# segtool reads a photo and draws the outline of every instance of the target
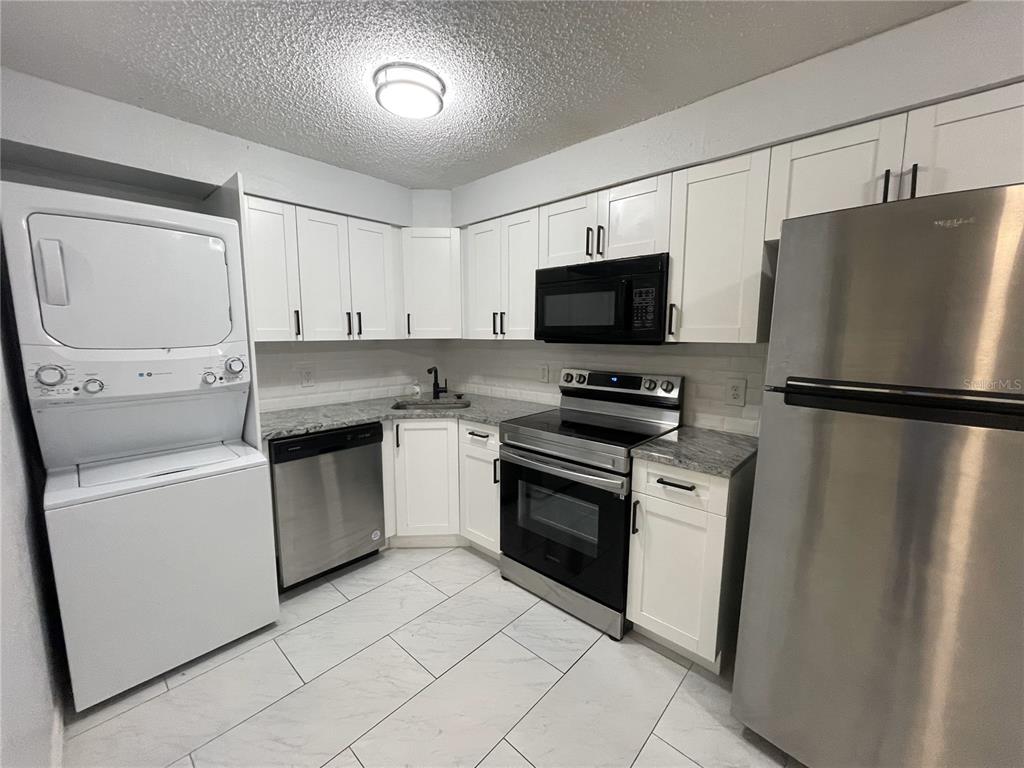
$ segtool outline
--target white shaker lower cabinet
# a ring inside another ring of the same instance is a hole
[[[769,153],[768,149],[676,172],[672,177],[670,272],[667,340],[683,342],[757,342],[767,333],[767,312],[762,311],[762,298],[767,309],[769,296],[761,296],[765,281],[763,228],[769,181]]]
[[[294,341],[302,338],[299,313],[301,306],[296,216],[296,208],[292,205],[246,196],[246,217],[247,235],[245,252],[247,301],[252,305],[253,337],[255,341]]]
[[[908,115],[904,113],[771,147],[770,182],[764,240],[778,240],[781,234],[781,224],[784,219],[882,202],[885,197],[884,191],[885,171],[890,171],[888,200],[896,200],[903,158]]]
[[[600,191],[598,195],[598,211],[597,230],[594,247],[598,259],[625,258],[664,252],[669,249],[670,207],[672,195],[672,174],[662,174]]]
[[[724,648],[735,641],[753,480],[754,461],[748,463],[729,479],[681,470],[669,466],[638,460],[634,461],[632,502],[635,519],[630,540],[627,605],[627,617],[639,631],[680,652],[718,673]]]
[[[459,534],[459,488],[458,429],[456,420],[424,419],[397,420],[391,425],[394,449],[396,533],[401,536]]]
[[[460,533],[469,540],[495,555],[500,555],[500,475],[497,428],[461,421],[459,425],[460,440],[459,451],[460,485]]]
[[[459,229],[415,227],[402,229],[402,261],[405,315],[405,336],[412,338],[460,338],[462,334],[462,287],[460,236]]]
[[[914,165],[918,166],[915,197],[1024,182],[1024,82],[1011,85],[909,112],[900,194],[902,198],[910,198]]]

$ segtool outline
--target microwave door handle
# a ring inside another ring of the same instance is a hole
[[[504,448],[499,454],[502,461],[534,470],[560,478],[579,482],[583,484],[603,490],[624,494],[628,492],[628,478],[611,479],[552,465],[546,462],[537,460]]]

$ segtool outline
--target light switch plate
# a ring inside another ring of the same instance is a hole
[[[725,396],[725,400],[726,404],[740,406],[745,405],[746,385],[746,380],[742,378],[730,379],[726,381]]]
[[[299,371],[300,386],[306,388],[315,387],[314,371],[310,368],[301,368]]]
[[[547,384],[550,380],[549,366],[546,364],[542,364],[538,366],[539,381]]]

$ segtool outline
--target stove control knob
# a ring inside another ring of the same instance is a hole
[[[574,377],[572,373],[568,372],[564,374],[562,378],[565,383],[572,383]]]
[[[586,375],[582,373],[577,373],[575,376],[576,383],[581,384],[586,383]]]
[[[675,389],[675,385],[670,380],[666,380],[661,383],[661,388],[663,392],[667,393],[671,393]]]
[[[62,383],[66,380],[66,373],[65,369],[57,365],[43,365],[36,370],[35,375],[36,380],[41,384],[48,387],[56,386]]]
[[[646,390],[651,391],[655,390],[659,384],[655,380],[651,379],[645,379],[643,382],[643,386]]]
[[[241,358],[235,357],[230,357],[225,362],[225,368],[227,372],[233,375],[241,374],[245,367],[245,363]]]
[[[94,378],[90,378],[83,383],[82,387],[85,392],[91,394],[96,394],[100,392],[104,389],[104,383],[100,380]]]
[[[217,375],[211,371],[206,371],[208,372],[203,373],[202,378],[203,383],[210,385],[216,383],[217,379]]]

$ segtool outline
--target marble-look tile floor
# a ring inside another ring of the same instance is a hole
[[[469,549],[394,549],[283,595],[280,621],[71,719],[66,728],[65,765],[110,768],[365,768],[473,766],[484,768],[727,768],[787,766],[787,756],[746,730],[730,716],[728,684],[703,670],[668,659],[630,637],[617,643],[500,577],[493,562]]]

